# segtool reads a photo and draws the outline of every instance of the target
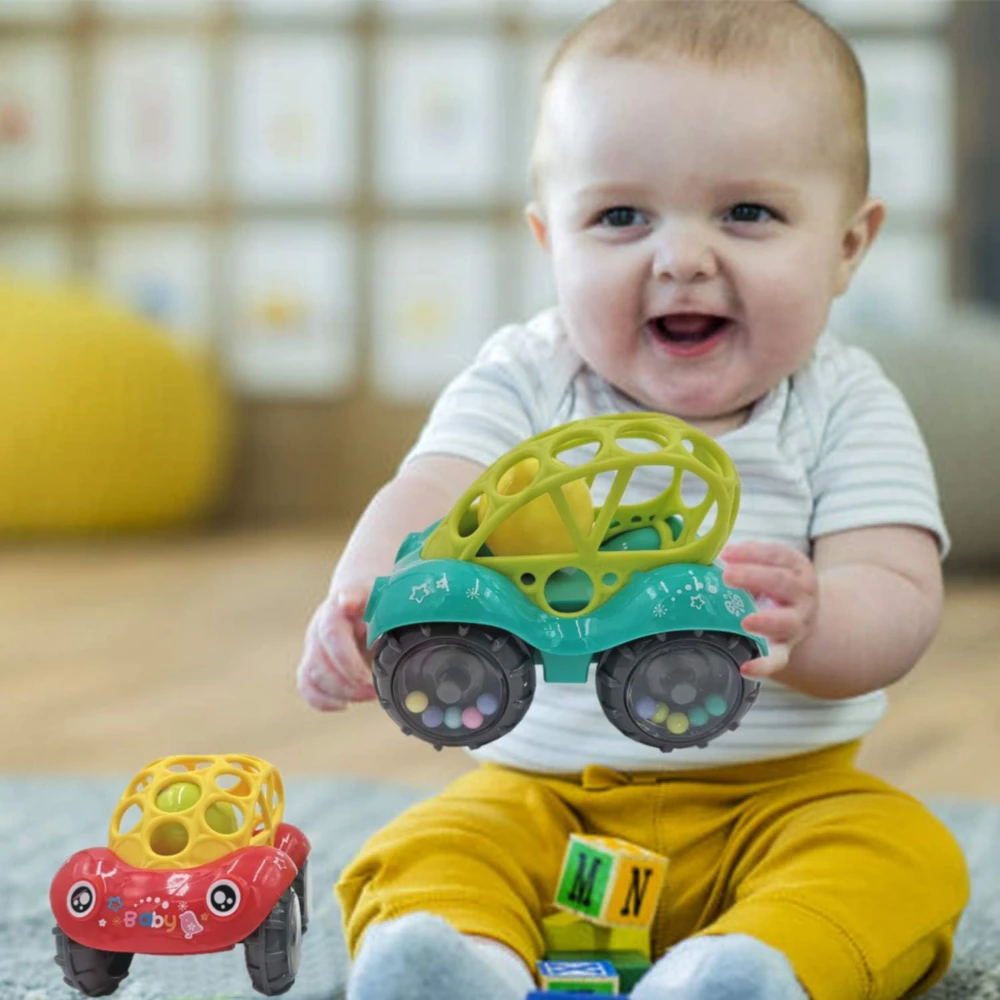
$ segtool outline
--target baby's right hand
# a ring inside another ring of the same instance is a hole
[[[308,703],[315,708],[326,711],[343,710],[348,703],[373,700],[377,695],[371,681],[370,656],[366,648],[367,629],[362,617],[371,589],[358,585],[348,589],[332,591],[313,615],[306,632],[303,656],[297,670],[297,683],[299,691]]]

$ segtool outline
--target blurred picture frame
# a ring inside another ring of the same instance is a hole
[[[94,248],[94,271],[96,279],[105,291],[133,310],[168,329],[174,338],[191,346],[206,348],[213,343],[215,326],[212,291],[215,286],[214,263],[216,256],[213,237],[207,226],[181,223],[127,224],[112,226],[98,233]]]
[[[571,24],[588,16],[604,5],[608,0],[519,0],[520,13],[530,21],[539,22],[558,22],[562,24]]]
[[[230,174],[236,195],[244,200],[288,201],[349,197],[356,183],[358,136],[358,51],[348,37],[317,37],[305,34],[275,36],[254,35],[240,39],[235,45],[231,93],[232,143],[230,149]]]
[[[58,205],[69,198],[71,181],[70,105],[72,85],[71,58],[67,44],[61,41],[40,39],[15,42],[9,39],[0,43],[0,204]]]
[[[829,325],[835,331],[874,328],[897,332],[903,335],[926,329],[928,324],[948,311],[951,299],[949,246],[945,234],[934,229],[891,228],[888,224],[867,255],[844,296],[835,301]]]
[[[472,35],[438,37],[391,34],[380,40],[376,50],[377,93],[375,179],[376,192],[389,203],[446,205],[479,202],[495,196],[502,184],[501,116],[502,44],[498,38]]]
[[[0,228],[0,270],[15,276],[35,280],[63,282],[73,274],[73,238],[68,230],[56,225],[37,225]]]
[[[93,110],[93,185],[97,196],[111,203],[157,203],[196,200],[208,195],[210,187],[210,128],[211,78],[209,41],[201,37],[136,37],[108,37],[95,48],[94,61],[95,106]]]
[[[343,19],[353,17],[360,11],[367,0],[241,0],[237,12],[243,19],[268,21],[276,19],[329,18]]]
[[[216,0],[97,0],[95,7],[101,16],[113,19],[139,19],[174,20],[201,19],[210,17],[217,13],[219,6]]]
[[[414,19],[464,18],[479,19],[492,12],[496,5],[496,0],[378,0],[377,9],[380,16],[388,18],[405,20]]]
[[[556,306],[557,292],[550,258],[534,238],[524,221],[514,227],[508,235],[512,258],[517,264],[518,288],[516,298],[518,315],[511,317],[510,321],[523,322],[542,310]]]
[[[923,39],[857,42],[855,49],[865,74],[868,93],[869,127],[873,192],[889,199],[890,209],[932,213],[948,210],[954,198],[954,127],[952,110],[954,103],[954,69],[950,52],[945,44]]]
[[[0,0],[0,23],[15,22],[32,23],[59,22],[68,19],[78,7],[78,0]]]
[[[890,27],[920,28],[943,24],[951,15],[956,0],[807,0],[807,3],[833,24],[842,28]]]
[[[346,390],[356,380],[358,349],[355,293],[357,269],[355,237],[346,223],[247,222],[235,228],[231,238],[230,310],[226,343],[227,367],[236,386],[244,395],[256,397],[332,398]]]
[[[383,225],[375,234],[372,299],[373,323],[370,379],[380,395],[402,401],[428,401],[472,360],[485,340],[495,329],[498,321],[497,278],[499,264],[494,230],[478,223],[398,223]]]

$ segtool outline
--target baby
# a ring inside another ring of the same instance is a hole
[[[652,929],[653,967],[633,990],[633,999],[889,1000],[927,988],[948,968],[954,929],[969,895],[966,867],[954,838],[919,802],[855,767],[859,742],[885,711],[884,688],[911,670],[937,630],[942,601],[940,560],[948,545],[926,449],[904,400],[868,355],[823,333],[832,300],[843,293],[885,219],[885,205],[869,196],[864,81],[846,41],[796,0],[618,0],[586,20],[563,42],[547,74],[536,133],[528,224],[553,263],[558,307],[493,335],[470,368],[447,386],[397,476],[377,493],[355,529],[308,631],[298,684],[307,701],[323,710],[373,698],[362,614],[375,576],[389,572],[403,536],[443,516],[483,469],[521,440],[573,418],[650,409],[678,416],[719,439],[742,475],[742,507],[723,560],[725,583],[751,591],[760,606],[742,624],[768,640],[769,653],[742,668],[763,682],[760,697],[740,727],[708,745],[665,754],[624,737],[606,720],[592,689],[540,683],[529,711],[514,731],[474,752],[483,765],[373,835],[336,886],[354,963],[349,1000],[523,1000],[544,947],[540,926],[572,831],[622,837],[670,857],[668,880]]]

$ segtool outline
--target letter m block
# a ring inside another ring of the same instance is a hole
[[[658,900],[664,885],[668,862],[666,858],[620,839],[571,834],[564,861],[555,900],[555,905],[601,925],[613,927],[649,927],[654,917]]]

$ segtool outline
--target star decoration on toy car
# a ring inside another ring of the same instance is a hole
[[[123,902],[120,896],[109,897],[107,904],[107,908],[114,912],[120,911],[123,907]]]
[[[424,583],[415,585],[412,588],[410,596],[410,600],[421,603],[424,598],[431,595],[431,590],[430,583],[425,581]]]
[[[705,598],[700,594],[696,594],[691,597],[690,602],[691,607],[697,609],[703,609],[706,603]]]

